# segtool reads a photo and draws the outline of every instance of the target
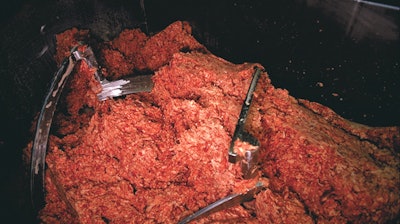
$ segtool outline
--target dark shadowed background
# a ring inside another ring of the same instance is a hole
[[[21,159],[21,150],[33,136],[30,130],[34,117],[39,110],[56,66],[52,58],[54,44],[53,39],[54,35],[74,26],[90,29],[93,38],[103,41],[111,40],[125,28],[139,28],[151,34],[161,30],[176,20],[187,20],[193,25],[193,35],[213,53],[235,63],[258,62],[264,65],[273,83],[277,87],[288,89],[291,95],[327,105],[343,117],[356,122],[372,126],[387,126],[400,125],[400,79],[399,2],[394,0],[366,2],[350,0],[288,0],[276,1],[254,0],[189,1],[179,0],[163,1],[143,0],[147,17],[147,29],[139,0],[124,1],[86,0],[31,1],[15,0],[1,7],[0,60],[0,109],[1,189],[1,201],[3,205],[0,220],[13,220],[13,223],[33,223],[24,165]],[[50,48],[43,54],[39,54],[46,46]]]

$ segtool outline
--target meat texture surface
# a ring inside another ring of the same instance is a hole
[[[189,24],[177,21],[156,35],[149,37],[138,30],[126,30],[116,39],[102,45],[100,60],[104,65],[104,74],[111,79],[138,72],[153,71],[154,89],[148,93],[139,93],[116,99],[98,101],[95,94],[100,90],[91,70],[83,62],[78,65],[63,98],[63,107],[59,108],[50,141],[47,158],[46,205],[38,216],[44,223],[175,223],[203,207],[230,194],[244,192],[260,180],[265,183],[266,189],[257,194],[254,201],[218,212],[195,222],[200,223],[346,223],[389,222],[399,218],[400,205],[399,148],[400,135],[398,127],[373,128],[353,123],[342,118],[325,106],[305,100],[292,98],[286,90],[274,88],[266,72],[262,74],[256,89],[245,128],[260,141],[260,170],[257,179],[243,180],[239,164],[228,163],[228,148],[255,66],[263,67],[253,63],[233,64],[212,54],[192,37]],[[59,34],[57,40],[72,40],[67,43],[61,41],[59,49],[66,49],[75,42],[74,35],[84,32],[75,29]],[[57,57],[61,58],[66,53],[60,50]]]

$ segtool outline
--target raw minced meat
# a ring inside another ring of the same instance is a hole
[[[400,136],[398,127],[372,128],[352,123],[335,114],[332,110],[319,104],[293,98],[286,90],[278,89],[272,85],[267,73],[263,73],[257,86],[245,129],[260,141],[260,171],[257,179],[243,180],[239,164],[228,163],[228,150],[232,136],[255,66],[263,67],[254,63],[233,64],[210,53],[192,37],[189,23],[175,22],[156,35],[148,37],[138,30],[126,30],[116,39],[103,45],[99,58],[104,64],[104,74],[110,78],[116,78],[135,72],[153,71],[154,89],[148,93],[140,93],[99,102],[95,96],[99,90],[92,71],[84,63],[80,63],[68,85],[68,90],[63,99],[65,109],[59,111],[56,117],[54,132],[50,137],[48,155],[46,159],[48,166],[46,182],[46,205],[38,216],[44,223],[174,223],[215,201],[233,193],[243,193],[261,179],[267,188],[257,194],[254,201],[239,205],[195,221],[199,223],[221,222],[238,223],[345,223],[388,222],[400,217],[399,141]],[[71,45],[78,30],[61,33],[56,40],[65,40],[58,49],[63,49]],[[65,56],[65,51],[59,50],[56,57]]]

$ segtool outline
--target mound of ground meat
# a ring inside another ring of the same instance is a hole
[[[246,130],[260,141],[260,172],[255,179],[243,180],[239,164],[228,163],[228,150],[235,127],[255,66],[263,67],[254,63],[233,64],[212,54],[192,37],[189,23],[177,21],[159,33],[149,37],[138,30],[126,30],[116,39],[101,46],[101,55],[96,55],[101,61],[104,73],[110,80],[137,72],[154,71],[152,92],[135,94],[99,102],[96,97],[99,87],[92,70],[83,62],[77,65],[55,119],[46,160],[48,167],[46,177],[46,205],[39,213],[40,220],[45,223],[174,223],[217,200],[234,193],[241,193],[254,186],[257,181],[262,181],[267,188],[257,194],[253,201],[224,210],[193,222],[199,223],[381,223],[393,221],[399,218],[400,204],[400,158],[399,154],[400,138],[399,127],[373,128],[349,122],[321,104],[293,98],[286,90],[274,88],[266,72],[261,75],[246,124]],[[57,35],[59,49],[69,49],[83,32],[75,29]],[[66,51],[59,50],[55,58],[62,58]]]

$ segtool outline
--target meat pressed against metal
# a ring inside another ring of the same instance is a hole
[[[83,62],[79,65],[69,85],[70,90],[64,99],[67,113],[60,112],[57,116],[57,129],[50,139],[48,162],[46,206],[39,214],[41,220],[48,223],[98,222],[121,223],[174,223],[197,210],[233,192],[243,191],[254,184],[254,180],[242,180],[239,166],[228,162],[228,148],[255,64],[247,63],[235,65],[210,53],[190,35],[190,26],[184,22],[176,22],[152,37],[147,37],[138,30],[126,30],[115,40],[104,44],[101,57],[104,64],[104,74],[116,78],[133,70],[155,70],[153,90],[149,93],[134,94],[116,100],[97,101],[96,96],[98,89],[91,71]],[[302,220],[306,223],[316,222],[382,222],[396,219],[399,214],[399,140],[400,134],[395,127],[375,129],[354,124],[339,117],[327,107],[291,97],[287,91],[275,88],[264,72],[254,94],[253,105],[250,110],[246,129],[260,141],[261,174],[268,179],[268,188],[256,196],[255,202],[221,211],[198,221],[198,223],[225,220],[243,223],[270,223]],[[59,39],[74,39],[70,30],[59,35]],[[385,135],[394,140],[384,140],[378,137]]]

